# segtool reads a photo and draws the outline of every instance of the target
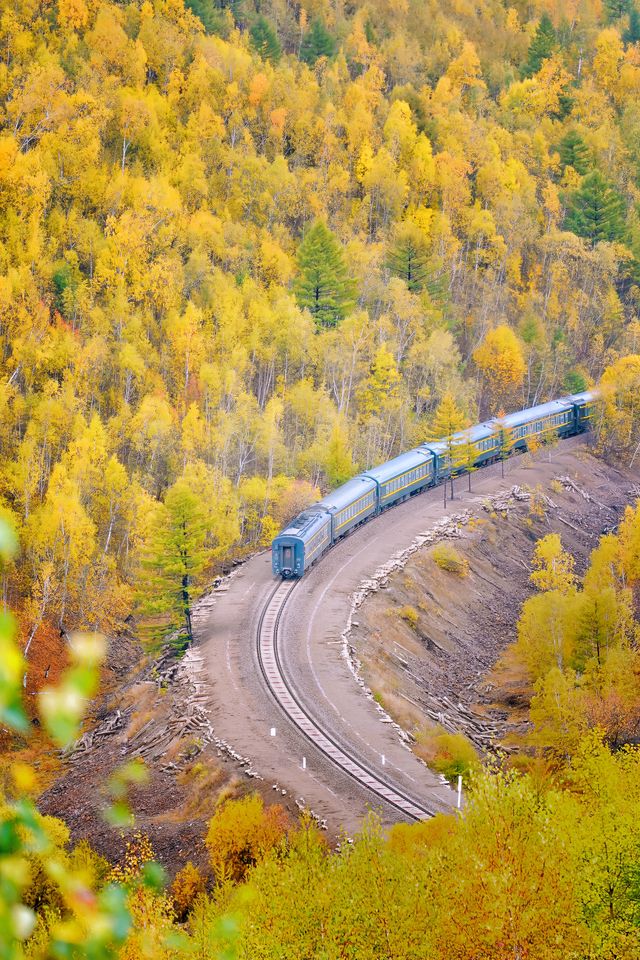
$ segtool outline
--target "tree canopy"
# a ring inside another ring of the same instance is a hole
[[[296,294],[300,306],[309,310],[318,325],[328,327],[333,326],[340,322],[354,305],[355,283],[349,276],[341,247],[332,233],[322,221],[316,221],[308,231],[299,247],[297,257],[299,276],[296,282]]]
[[[612,241],[621,240],[624,234],[624,201],[619,193],[603,176],[599,171],[595,170],[585,177],[580,187],[569,196],[565,224],[568,229],[589,240],[594,244],[601,241]]]

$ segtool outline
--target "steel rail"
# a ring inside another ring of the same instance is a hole
[[[363,787],[380,799],[413,820],[421,820],[434,815],[435,811],[417,802],[398,788],[387,783],[363,762],[351,755],[325,730],[307,712],[284,673],[278,646],[278,631],[283,612],[288,600],[299,581],[290,582],[282,581],[272,590],[261,611],[257,629],[257,652],[259,664],[268,689],[280,708],[288,718],[318,751]]]

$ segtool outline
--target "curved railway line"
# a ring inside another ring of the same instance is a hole
[[[286,674],[278,648],[280,622],[288,600],[299,581],[283,581],[274,587],[263,606],[259,617],[256,640],[259,665],[269,691],[284,714],[313,745],[315,749],[377,798],[399,811],[404,816],[417,821],[432,816],[436,811],[417,801],[397,787],[386,782],[364,762],[352,755],[312,718],[303,705]]]

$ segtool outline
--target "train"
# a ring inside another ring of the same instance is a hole
[[[358,526],[393,506],[465,471],[454,451],[457,445],[464,445],[467,466],[476,469],[511,454],[527,450],[533,437],[537,443],[552,436],[564,438],[582,433],[589,429],[597,397],[595,391],[585,391],[492,419],[457,433],[453,437],[424,443],[356,476],[299,514],[272,541],[272,568],[274,576],[289,579],[299,578],[339,541]]]

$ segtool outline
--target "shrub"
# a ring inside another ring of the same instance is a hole
[[[478,763],[478,754],[470,740],[461,733],[450,733],[440,727],[423,728],[416,736],[416,751],[421,758],[450,782],[455,782],[460,774],[466,781],[470,772]]]
[[[415,630],[418,622],[418,612],[412,606],[406,605],[399,609],[398,613],[401,619],[405,621],[413,630]]]
[[[468,572],[468,560],[461,555],[454,547],[446,543],[442,543],[435,546],[432,550],[431,554],[432,558],[438,567],[446,571],[454,573],[460,576],[466,576]]]
[[[265,810],[262,799],[257,793],[238,800],[229,800],[220,806],[210,821],[205,841],[218,884],[225,880],[240,882],[250,868],[258,863],[283,840],[291,825],[288,815],[281,805],[273,805]]]
[[[199,869],[189,860],[176,876],[171,887],[171,894],[177,919],[182,922],[189,913],[196,898],[205,892],[206,881]]]

